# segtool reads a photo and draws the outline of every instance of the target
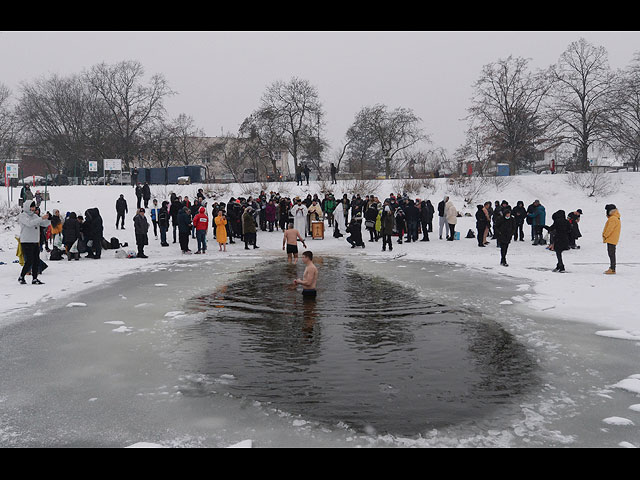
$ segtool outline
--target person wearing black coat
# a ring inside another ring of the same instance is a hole
[[[69,216],[63,225],[62,233],[63,237],[63,242],[67,255],[69,261],[73,259],[79,260],[79,253],[73,254],[69,251],[75,242],[80,239],[80,224],[78,223],[77,216],[75,212],[71,212]]]
[[[559,210],[552,215],[553,224],[549,227],[546,226],[542,227],[554,235],[554,241],[553,243],[558,262],[556,268],[552,271],[564,273],[565,272],[565,268],[562,257],[562,252],[569,249],[569,245],[571,232],[571,225],[568,221],[564,210]]]
[[[167,201],[163,201],[162,206],[158,213],[158,217],[157,220],[160,231],[161,243],[161,247],[168,247],[169,245],[167,241],[167,234],[169,227],[169,222],[170,216],[168,208],[170,203]]]
[[[351,235],[345,239],[351,244],[351,248],[356,248],[356,246],[360,246],[365,249],[365,245],[362,239],[362,227],[361,222],[355,216],[345,231]]]
[[[518,201],[517,206],[513,208],[512,212],[512,216],[515,218],[517,230],[514,234],[514,241],[518,241],[518,233],[519,235],[519,240],[524,242],[524,236],[523,227],[527,213],[527,211],[525,210],[523,201]]]
[[[404,235],[406,231],[407,226],[403,208],[399,206],[395,212],[396,231],[398,234],[398,244],[402,244]]]
[[[569,247],[572,249],[579,249],[580,247],[576,245],[576,240],[582,236],[579,229],[579,223],[583,210],[579,209],[574,212],[569,213],[567,218],[571,225],[571,233],[569,241]]]
[[[149,201],[150,201],[151,195],[150,187],[146,181],[144,185],[142,188],[142,195],[144,202],[144,208],[147,210]]]
[[[175,244],[177,240],[176,238],[178,225],[178,217],[179,213],[183,207],[182,208],[182,203],[179,197],[175,197],[171,204],[169,211],[170,216],[172,221],[173,235],[173,243]]]
[[[365,213],[365,228],[369,231],[370,235],[370,242],[378,241],[379,237],[378,233],[375,228],[375,224],[377,219],[378,213],[377,203],[372,203],[367,209]]]
[[[495,220],[494,225],[495,235],[501,250],[501,265],[507,267],[508,265],[506,258],[508,247],[516,229],[516,220],[511,214],[511,210],[509,206],[501,207],[501,213]]]
[[[189,207],[184,206],[179,212],[178,215],[178,223],[179,237],[181,249],[183,253],[190,253],[191,251],[189,248],[189,239],[192,226],[191,216]]]
[[[85,211],[85,219],[87,238],[87,243],[91,242],[91,247],[87,246],[88,254],[86,258],[100,259],[101,257],[103,232],[103,221],[100,215],[98,208],[95,208]]]
[[[137,198],[137,207],[138,209],[141,208],[142,198],[143,194],[142,192],[142,188],[139,183],[138,185],[137,183],[135,190],[135,194]]]
[[[414,242],[418,240],[418,224],[420,217],[420,213],[413,200],[409,200],[407,204],[404,208],[407,225],[407,243]]]
[[[145,209],[141,208],[135,216],[133,220],[134,224],[134,228],[138,250],[137,258],[141,258],[145,259],[148,258],[144,253],[144,246],[148,244],[148,236],[149,224],[147,219],[145,215]]]
[[[426,200],[425,205],[422,211],[422,218],[423,228],[428,227],[426,232],[429,233],[433,233],[433,224],[432,226],[435,210],[430,200]],[[428,234],[426,234],[426,241],[430,241],[429,240]]]
[[[531,217],[529,217],[529,215],[534,213],[537,207],[536,208],[535,202],[528,206],[526,212],[527,216],[526,217],[526,221],[531,227],[531,240],[534,241],[535,237],[536,227],[532,222]]]
[[[128,213],[128,206],[123,194],[121,194],[119,198],[116,202],[116,213],[117,211],[116,229],[120,228],[119,227],[119,222],[121,225],[121,229],[125,229],[124,223],[125,221],[125,214]]]
[[[199,214],[199,210],[201,206],[200,201],[196,198],[193,203],[189,208],[191,213],[192,223],[195,216]],[[196,239],[196,232],[195,225],[193,225],[191,235],[192,235],[192,239]]]
[[[476,220],[477,238],[479,247],[485,247],[484,240],[484,236],[487,229],[489,225],[489,222],[485,213],[484,205],[480,204],[481,205],[477,205],[477,211],[475,215]]]

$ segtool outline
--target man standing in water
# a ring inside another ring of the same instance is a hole
[[[305,248],[307,248],[306,244],[304,240],[301,236],[299,231],[295,229],[293,223],[289,223],[287,229],[284,233],[283,244],[283,251],[286,243],[286,249],[288,262],[291,263],[293,258],[295,264],[297,263],[298,257],[298,250],[297,243],[299,239]]]
[[[294,285],[299,285],[303,287],[302,295],[306,298],[315,298],[317,293],[316,290],[316,284],[318,276],[318,271],[313,262],[313,253],[310,251],[304,251],[302,257],[302,261],[306,266],[302,280],[296,279],[293,281]]]

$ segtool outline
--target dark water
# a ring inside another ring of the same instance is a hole
[[[197,373],[216,377],[231,373],[237,378],[226,387],[231,395],[267,403],[283,411],[332,426],[341,422],[359,431],[415,436],[434,428],[476,421],[508,404],[512,404],[536,382],[535,364],[521,345],[497,323],[484,319],[476,312],[445,305],[419,297],[414,290],[379,278],[357,274],[345,260],[326,258],[319,266],[318,298],[304,301],[300,292],[292,289],[292,279],[302,277],[303,264],[289,265],[281,261],[271,262],[213,293],[190,300],[193,310],[207,312],[204,320],[181,330],[181,349],[190,353],[191,368]]]

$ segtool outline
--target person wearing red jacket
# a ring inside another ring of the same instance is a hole
[[[199,212],[193,219],[193,224],[196,230],[196,237],[198,246],[198,250],[195,254],[201,254],[206,253],[207,246],[206,237],[209,226],[209,217],[207,216],[205,207],[200,207]]]

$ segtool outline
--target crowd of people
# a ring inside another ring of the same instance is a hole
[[[394,237],[398,243],[429,242],[436,214],[438,218],[438,238],[452,241],[460,238],[460,232],[455,232],[458,219],[462,215],[447,195],[435,207],[429,199],[411,198],[406,194],[391,194],[382,201],[375,195],[344,195],[338,199],[331,193],[292,198],[276,192],[261,192],[255,197],[231,197],[228,202],[209,201],[201,188],[192,200],[172,193],[170,198],[161,202],[154,198],[150,207],[151,195],[149,185],[136,185],[137,207],[133,220],[138,258],[147,258],[144,249],[149,243],[150,228],[162,247],[169,247],[169,232],[171,228],[173,244],[179,243],[182,254],[205,254],[208,249],[208,232],[210,227],[220,251],[226,251],[227,244],[244,243],[245,250],[258,249],[258,232],[282,231],[288,256],[297,258],[297,243],[312,235],[313,222],[327,223],[335,238],[345,237],[351,248],[364,247],[363,228],[369,233],[369,243],[382,241],[382,251],[393,251]],[[25,264],[19,282],[25,283],[25,275],[31,273],[34,283],[38,283],[38,275],[47,265],[38,257],[44,248],[50,253],[50,260],[79,260],[81,254],[87,253],[87,258],[100,259],[102,250],[127,246],[114,237],[109,241],[105,239],[102,218],[97,208],[87,209],[83,217],[71,211],[63,217],[58,210],[41,215],[38,203],[25,197],[19,220],[21,227],[20,244]],[[556,272],[565,272],[562,254],[565,250],[581,248],[575,242],[582,236],[579,228],[581,208],[566,214],[564,210],[557,210],[552,216],[553,223],[547,227],[545,207],[537,199],[525,209],[523,201],[518,201],[513,208],[504,200],[477,205],[475,234],[470,229],[466,238],[477,238],[478,247],[486,247],[493,238],[500,251],[500,264],[507,267],[507,253],[511,241],[524,241],[524,223],[529,224],[532,246],[545,245],[557,255]],[[608,244],[610,267],[605,273],[614,275],[616,267],[615,251],[620,232],[620,215],[613,204],[606,207],[607,223],[603,233],[603,242]],[[116,201],[116,229],[126,230],[125,219],[130,210],[123,194]],[[197,252],[191,252],[190,239],[196,240]],[[545,229],[549,234],[547,243],[544,234]]]

